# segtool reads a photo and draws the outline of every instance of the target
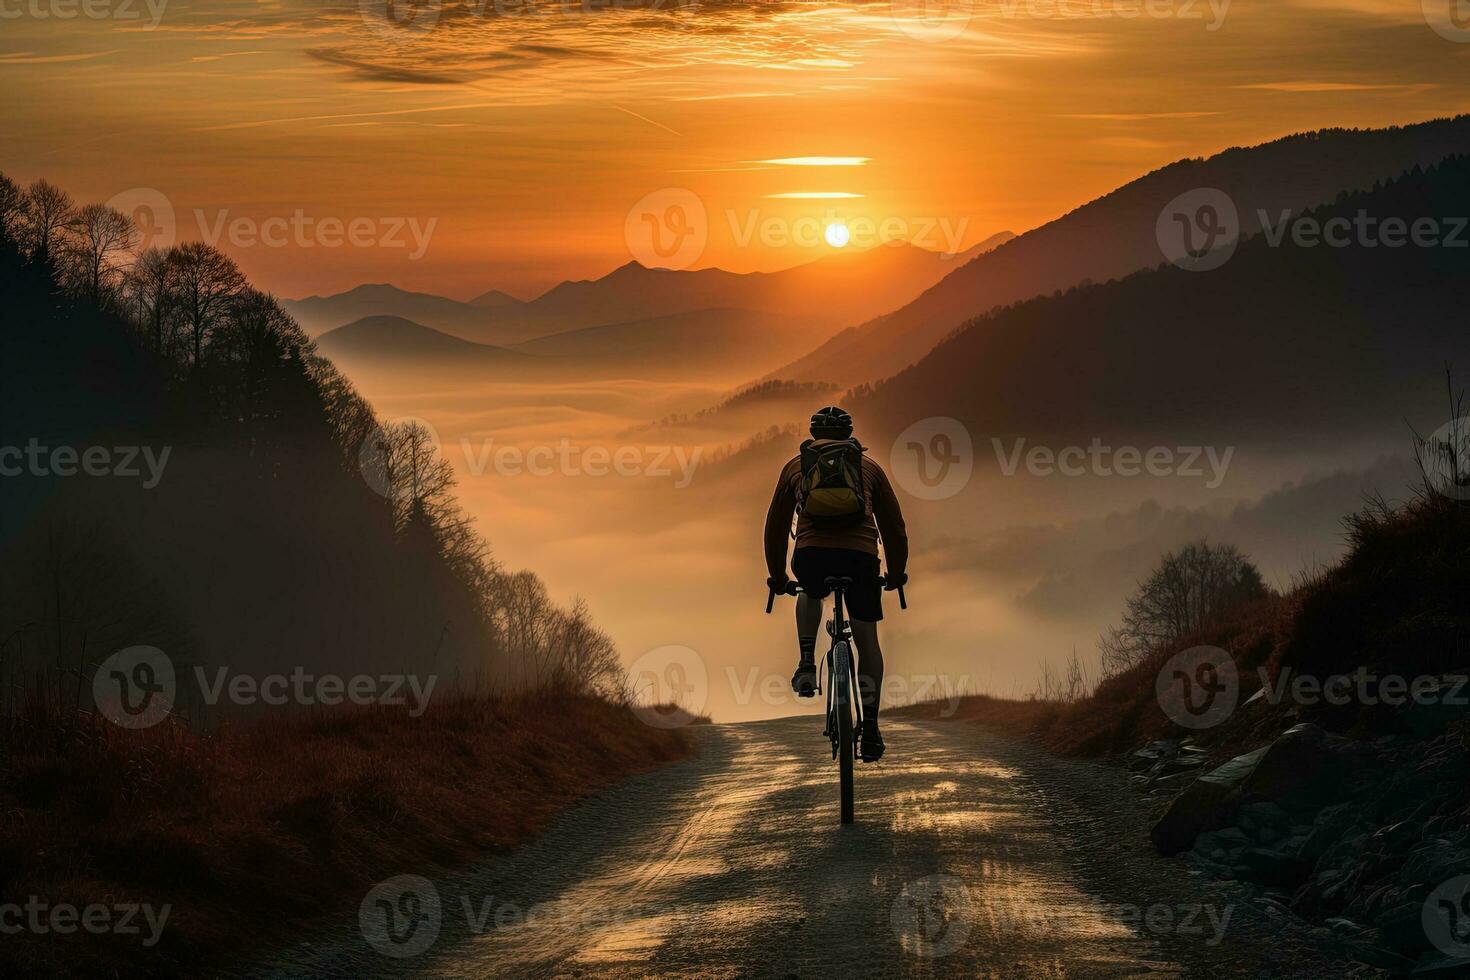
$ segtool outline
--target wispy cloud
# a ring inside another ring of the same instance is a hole
[[[1177,112],[1104,113],[1071,113],[1059,114],[1057,118],[1065,118],[1100,121],[1143,121],[1193,119],[1221,115],[1219,111],[1181,111]]]
[[[1381,84],[1317,81],[1284,81],[1278,82],[1245,84],[1233,86],[1238,89],[1248,89],[1300,93],[1388,90],[1425,88],[1425,86],[1410,84]]]
[[[742,162],[783,166],[838,167],[852,167],[863,166],[871,161],[871,157],[849,156],[807,156],[803,157],[781,158],[747,161]]]
[[[60,55],[40,55],[33,52],[23,52],[0,55],[0,64],[43,64],[66,63],[87,61],[105,57],[118,53],[117,49],[87,53]]]
[[[846,192],[824,192],[795,192],[779,193],[764,195],[768,199],[791,199],[795,200],[818,199],[853,199],[865,197],[861,194]]]
[[[676,136],[684,135],[675,130],[646,116],[620,105],[612,104],[613,108],[630,116],[640,120]]]

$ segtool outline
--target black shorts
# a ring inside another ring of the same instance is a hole
[[[825,582],[826,577],[848,577],[854,580],[845,592],[845,604],[849,618],[870,622],[877,622],[883,619],[878,556],[856,549],[816,547],[802,547],[795,550],[792,559],[792,572],[804,591],[817,598],[825,599],[830,591]]]

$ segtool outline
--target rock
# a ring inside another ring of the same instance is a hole
[[[1244,815],[1249,817],[1258,825],[1274,827],[1284,827],[1290,824],[1290,818],[1286,811],[1276,803],[1268,801],[1262,801],[1243,805],[1240,812]]]
[[[1314,724],[1304,723],[1292,727],[1270,744],[1251,768],[1239,788],[1242,801],[1268,801],[1276,804],[1316,808],[1339,800],[1351,787],[1352,766],[1350,758],[1351,740],[1329,734]]]
[[[1329,733],[1314,724],[1304,723],[1293,726],[1268,745],[1235,758],[1195,779],[1178,795],[1152,829],[1151,838],[1157,849],[1168,856],[1190,848],[1201,831],[1223,825],[1233,811],[1240,809],[1239,824],[1249,830],[1264,824],[1274,829],[1290,824],[1288,808],[1317,809],[1336,802],[1352,790],[1354,772],[1363,762],[1352,752],[1355,742]],[[1164,752],[1154,743],[1138,752]],[[1317,845],[1325,849],[1329,842],[1325,836]]]
[[[1310,866],[1284,853],[1264,848],[1247,848],[1242,852],[1240,865],[1249,869],[1249,877],[1264,884],[1282,886],[1293,886],[1306,879],[1310,871]]]
[[[1133,752],[1128,760],[1128,767],[1135,770],[1149,769],[1161,760],[1172,758],[1179,753],[1179,743],[1172,740],[1157,740]]]
[[[1470,958],[1457,957],[1442,953],[1424,953],[1413,967],[1413,976],[1452,977],[1464,977],[1470,974]]]
[[[1333,917],[1325,920],[1325,924],[1335,932],[1340,933],[1356,933],[1362,930],[1362,926],[1346,918],[1340,917]]]
[[[1360,962],[1387,972],[1391,975],[1397,976],[1409,974],[1415,966],[1414,960],[1377,945],[1361,943],[1352,943],[1349,947],[1354,958]]]
[[[1389,945],[1398,951],[1416,954],[1431,945],[1425,935],[1422,923],[1422,903],[1406,902],[1390,909],[1380,915],[1375,924]]]
[[[1220,806],[1242,783],[1267,750],[1263,748],[1232,760],[1194,780],[1174,800],[1150,832],[1151,841],[1162,854],[1171,855],[1190,849],[1199,833],[1223,822]]]

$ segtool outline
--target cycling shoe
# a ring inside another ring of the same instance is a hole
[[[791,683],[793,691],[800,697],[807,698],[814,697],[816,693],[817,675],[814,661],[802,660],[793,675]]]
[[[863,762],[876,762],[884,755],[885,746],[876,721],[865,720],[862,725],[859,737],[859,755]]]

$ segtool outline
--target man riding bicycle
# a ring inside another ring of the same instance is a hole
[[[794,691],[803,698],[816,694],[815,648],[830,577],[851,578],[845,597],[852,631],[859,653],[859,683],[863,720],[859,736],[859,753],[864,762],[877,761],[885,752],[878,721],[884,666],[876,624],[883,619],[881,591],[898,589],[906,583],[907,534],[899,503],[884,472],[853,437],[852,417],[838,407],[827,407],[811,416],[810,439],[802,443],[800,453],[783,466],[766,518],[764,537],[769,587],[776,592],[792,591],[785,563],[793,513],[797,515],[791,570],[802,589],[795,606],[800,659],[791,683]],[[886,578],[879,574],[879,537],[889,566]]]

